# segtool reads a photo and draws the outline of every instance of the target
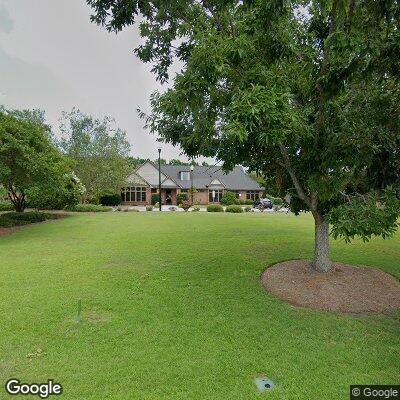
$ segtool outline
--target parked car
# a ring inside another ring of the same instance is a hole
[[[272,201],[270,199],[266,198],[259,198],[254,201],[253,206],[254,208],[271,209],[272,209],[273,205]]]

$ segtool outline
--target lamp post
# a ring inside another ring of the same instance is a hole
[[[160,159],[161,152],[161,148],[158,148],[158,152],[159,156],[158,158],[159,180],[159,211],[161,212],[161,179],[161,157]]]
[[[193,206],[193,198],[194,194],[193,191],[193,173],[194,167],[192,164],[190,167],[191,183],[191,203]]]

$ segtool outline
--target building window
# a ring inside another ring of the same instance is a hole
[[[254,200],[253,201],[258,199],[259,197],[259,192],[257,191],[247,191],[246,194],[246,199],[250,200]]]
[[[180,179],[184,181],[189,181],[190,179],[190,171],[181,171],[180,174]]]
[[[230,191],[234,193],[236,198],[239,199],[240,199],[241,195],[240,197],[240,193],[242,192],[235,190]]]
[[[133,186],[131,187],[127,187],[122,189],[121,193],[122,201],[127,202],[146,202],[146,187],[139,187]]]
[[[212,203],[219,203],[222,196],[223,192],[222,190],[209,190],[209,202]],[[214,193],[214,197],[213,195]]]

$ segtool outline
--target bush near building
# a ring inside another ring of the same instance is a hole
[[[117,206],[121,204],[122,200],[121,195],[117,193],[106,193],[100,197],[100,204],[104,206]]]
[[[239,205],[230,205],[226,207],[225,212],[232,213],[242,213],[244,212],[243,208]]]
[[[207,206],[207,212],[222,212],[224,211],[223,207],[219,204],[212,204]]]
[[[227,206],[237,204],[239,203],[238,199],[236,197],[235,193],[227,191],[222,196],[220,202],[221,204]]]
[[[188,201],[188,194],[186,193],[178,193],[176,199],[177,197],[177,205],[183,204],[184,201]]]
[[[156,205],[158,202],[159,204],[160,198],[159,194],[155,193],[153,195],[152,193],[151,199],[151,203],[152,205]]]

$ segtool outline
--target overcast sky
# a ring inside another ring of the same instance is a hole
[[[85,112],[99,117],[106,114],[114,117],[119,127],[125,130],[132,147],[132,155],[156,159],[158,144],[155,137],[144,130],[142,121],[138,118],[136,108],[149,111],[149,94],[159,87],[150,71],[150,66],[142,64],[133,53],[133,49],[141,42],[136,28],[129,28],[117,35],[108,32],[90,22],[90,9],[84,0],[0,0],[0,104],[16,108],[43,108],[46,112],[47,120],[57,133],[58,120],[63,110],[69,111],[74,105]],[[169,159],[179,156],[181,150],[163,144],[163,157]]]

